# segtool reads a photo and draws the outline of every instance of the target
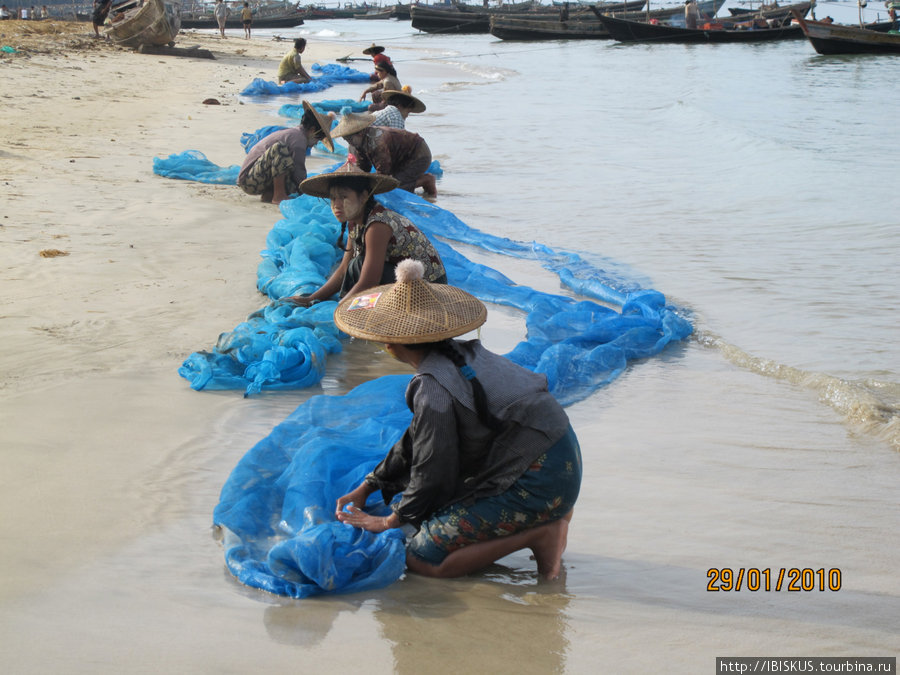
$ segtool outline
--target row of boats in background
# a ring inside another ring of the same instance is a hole
[[[818,53],[900,52],[900,38],[895,21],[862,23],[862,10],[867,0],[860,0],[860,26],[848,26],[805,18],[815,6],[815,0],[786,5],[761,5],[756,9],[730,8],[728,17],[718,15],[726,0],[697,0],[701,21],[695,28],[685,26],[685,6],[681,4],[651,9],[649,0],[625,0],[599,3],[567,2],[548,5],[532,1],[494,6],[477,6],[460,3],[395,5],[373,8],[356,4],[334,9],[290,3],[286,0],[271,0],[265,3],[253,3],[253,26],[259,28],[289,28],[301,25],[307,20],[337,18],[406,20],[407,14],[413,28],[430,33],[489,33],[503,40],[529,40],[612,39],[623,42],[759,42],[807,37]],[[126,0],[114,6],[111,13],[113,22],[106,32],[113,40],[127,46],[172,44],[179,28],[217,28],[211,4],[206,2],[182,6],[179,0]],[[227,27],[241,28],[240,11],[243,0],[230,2]],[[900,0],[889,0],[885,3],[891,13],[900,8]]]

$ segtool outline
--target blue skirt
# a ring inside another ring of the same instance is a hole
[[[408,542],[406,551],[431,564],[439,565],[449,553],[465,546],[505,536],[562,518],[573,508],[579,492],[582,475],[582,461],[580,447],[573,430],[570,426],[566,435],[533,462],[531,466],[503,493],[479,500],[469,505],[453,504],[439,511],[422,523],[420,529]]]

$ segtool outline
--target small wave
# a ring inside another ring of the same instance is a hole
[[[770,360],[753,356],[708,331],[697,330],[693,336],[700,345],[717,350],[733,364],[761,375],[785,381],[815,392],[821,400],[843,416],[846,423],[854,429],[885,442],[900,452],[900,384],[869,379],[863,380],[848,380],[822,373],[806,371]]]

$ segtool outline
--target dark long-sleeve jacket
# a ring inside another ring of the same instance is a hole
[[[470,384],[451,361],[436,351],[430,352],[420,365],[406,392],[407,404],[415,415],[408,429],[383,460],[365,480],[381,490],[387,504],[395,494],[404,493],[395,508],[402,522],[417,526],[441,507],[463,500],[473,500],[505,492],[528,468],[532,462],[564,435],[568,428],[568,419],[563,409],[548,391],[545,377],[531,372],[482,347],[478,340],[460,344],[487,395],[489,408],[499,423],[496,429],[485,427],[478,418]]]

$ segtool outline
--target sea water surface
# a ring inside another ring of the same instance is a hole
[[[291,601],[241,587],[226,573],[218,544],[204,537],[217,494],[241,450],[231,440],[253,428],[261,439],[297,400],[276,394],[247,400],[205,434],[191,475],[171,476],[190,498],[165,524],[101,564],[134,583],[116,590],[122,609],[98,611],[74,623],[65,614],[107,588],[88,571],[69,581],[57,616],[34,611],[22,624],[67,626],[85,639],[73,642],[79,673],[104,660],[87,635],[129,624],[137,611],[150,636],[135,625],[120,651],[146,659],[158,645],[165,668],[183,672],[257,672],[277,668],[296,672],[497,673],[714,672],[715,656],[896,656],[900,626],[900,581],[896,575],[900,518],[900,350],[897,345],[900,230],[895,184],[899,57],[819,57],[805,41],[752,45],[622,45],[610,42],[505,43],[487,35],[425,35],[397,21],[312,22],[282,35],[345,42],[352,57],[373,41],[386,46],[400,76],[429,107],[425,115],[411,116],[406,125],[425,137],[444,170],[436,203],[482,231],[579,252],[619,278],[661,291],[694,322],[695,336],[627,369],[616,382],[567,410],[582,441],[586,475],[570,532],[562,579],[538,584],[527,553],[513,555],[481,574],[449,582],[409,577],[379,592]],[[714,571],[724,569],[782,570],[838,570],[839,589],[716,591]],[[336,393],[399,367],[356,344],[332,361],[325,388]],[[466,254],[542,291],[564,292],[554,276],[533,264],[460,245]],[[525,329],[515,311],[492,307],[482,338],[496,352],[511,348]],[[320,98],[357,98],[360,86],[325,91]],[[158,499],[168,487],[163,474],[147,490]],[[247,103],[278,109],[287,97]],[[152,673],[150,662],[130,670]]]

